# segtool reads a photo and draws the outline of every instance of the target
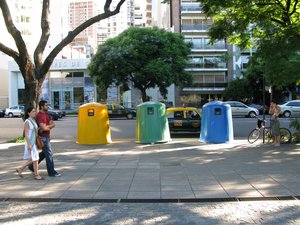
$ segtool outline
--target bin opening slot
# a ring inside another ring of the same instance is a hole
[[[152,107],[148,107],[147,110],[147,114],[150,115],[154,115],[154,108]]]
[[[222,113],[220,112],[222,112],[221,108],[215,108],[215,115],[221,115]]]
[[[88,116],[94,116],[94,109],[88,109]]]

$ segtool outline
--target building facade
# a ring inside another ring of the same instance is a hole
[[[68,14],[69,30],[73,30],[81,24],[87,20],[97,15],[98,11],[97,1],[91,0],[71,0],[69,4],[68,10]],[[86,57],[89,58],[93,55],[94,51],[97,47],[97,27],[98,26],[94,25],[89,27],[83,31],[78,35],[74,39],[71,44],[72,48],[74,48],[86,54]]]
[[[33,0],[11,0],[7,2],[12,18],[14,24],[20,32],[26,45],[29,52],[33,52],[36,44],[37,44],[41,33],[39,29],[33,30],[32,27],[40,27],[40,14],[34,13],[33,12],[41,11],[41,2]],[[9,106],[9,90],[10,88],[8,84],[9,78],[8,65],[8,61],[13,59],[1,52],[0,53],[0,76],[1,80],[0,87],[0,109],[5,108]],[[18,50],[17,49],[15,42],[11,36],[7,31],[3,18],[2,11],[0,11],[0,27],[2,27],[2,32],[0,36],[0,43],[14,50]]]
[[[180,33],[185,36],[185,41],[192,43],[192,52],[189,58],[188,66],[185,70],[193,74],[194,82],[192,87],[177,88],[176,95],[176,105],[194,106],[199,107],[205,103],[212,100],[219,100],[223,98],[222,94],[228,82],[232,79],[233,69],[233,62],[230,56],[232,53],[232,46],[228,45],[225,41],[219,41],[211,45],[207,30],[213,25],[213,18],[207,18],[203,12],[202,12],[200,4],[195,0],[173,0],[171,3],[172,14],[171,12],[172,29],[176,32]]]
[[[76,111],[81,104],[97,101],[96,96],[96,87],[93,82],[92,78],[89,77],[87,73],[87,67],[91,59],[55,59],[52,65],[43,84],[40,99],[47,100],[53,108],[72,111]],[[9,71],[9,105],[24,104],[24,80],[15,61],[10,61],[8,69]]]

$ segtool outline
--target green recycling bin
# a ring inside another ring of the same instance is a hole
[[[154,143],[166,142],[171,141],[169,129],[168,122],[166,115],[166,109],[164,104],[159,102],[146,102],[137,106],[136,125],[136,143],[144,144],[149,143],[153,144]]]

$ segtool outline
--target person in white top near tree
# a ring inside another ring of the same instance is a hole
[[[28,165],[33,164],[34,170],[34,179],[39,180],[43,180],[44,178],[39,175],[38,164],[39,157],[38,150],[36,144],[36,136],[38,133],[38,126],[35,120],[36,115],[37,113],[35,109],[36,108],[30,107],[26,110],[25,117],[24,128],[25,138],[25,142],[24,159],[27,159],[28,161],[20,167],[17,168],[16,171],[20,177],[23,177],[22,173],[23,171]]]

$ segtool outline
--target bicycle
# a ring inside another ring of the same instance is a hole
[[[265,127],[265,122],[267,121],[260,119],[258,119],[257,123],[257,127],[250,132],[248,136],[248,142],[252,144],[257,141],[260,137],[262,132],[266,133],[265,134],[265,140],[268,142],[273,142],[273,136],[271,133],[271,128],[269,127]],[[281,135],[280,141],[282,144],[289,143],[291,140],[292,135],[291,134],[290,130],[289,130],[286,128],[280,128],[280,137]]]

